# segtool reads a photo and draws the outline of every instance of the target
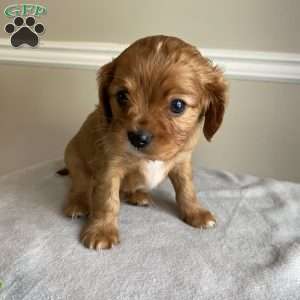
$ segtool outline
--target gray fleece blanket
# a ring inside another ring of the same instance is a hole
[[[52,161],[2,177],[0,183],[0,299],[146,299],[251,299],[294,300],[300,298],[300,185],[291,183],[202,169],[195,172],[194,181],[203,204],[216,214],[218,222],[216,228],[208,230],[194,229],[179,220],[174,199],[174,194],[168,182],[164,183],[153,194],[156,202],[148,208],[136,207],[123,203],[121,207],[120,220],[121,244],[110,250],[94,251],[86,249],[80,244],[78,237],[84,219],[68,219],[62,215],[63,202],[70,184],[70,178],[57,176],[54,172],[64,165],[61,161]]]

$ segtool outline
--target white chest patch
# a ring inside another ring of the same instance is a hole
[[[165,177],[166,176],[166,172],[165,163],[162,161],[157,160],[155,161],[148,161],[144,164],[143,168],[143,172],[145,179],[145,184],[147,189],[152,189],[158,185]]]

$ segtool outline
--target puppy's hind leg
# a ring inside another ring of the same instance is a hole
[[[126,202],[132,205],[143,206],[147,206],[151,203],[153,202],[151,197],[150,194],[140,190],[136,190],[138,191],[130,192],[126,192],[123,197],[126,199]]]

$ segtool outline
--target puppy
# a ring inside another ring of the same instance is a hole
[[[148,192],[159,184],[165,177],[169,176],[176,193],[176,200],[181,218],[188,224],[194,227],[208,228],[214,226],[216,221],[213,215],[201,205],[196,196],[192,181],[192,168],[191,164],[192,151],[198,140],[202,128],[201,120],[204,119],[203,130],[205,138],[209,141],[221,125],[226,104],[227,85],[220,70],[200,54],[196,48],[178,38],[163,36],[154,36],[141,39],[135,42],[111,62],[103,66],[98,72],[99,106],[88,117],[79,131],[68,144],[65,151],[65,163],[72,180],[72,184],[64,211],[67,216],[89,215],[88,221],[81,233],[81,241],[86,247],[97,250],[110,248],[119,242],[118,223],[118,215],[120,207],[120,197],[135,205],[147,205],[151,199]]]

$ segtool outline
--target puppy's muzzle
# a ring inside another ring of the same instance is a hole
[[[128,138],[131,144],[135,147],[139,149],[142,148],[144,148],[151,143],[152,139],[152,134],[145,130],[138,130],[136,131],[129,131],[128,134]]]

